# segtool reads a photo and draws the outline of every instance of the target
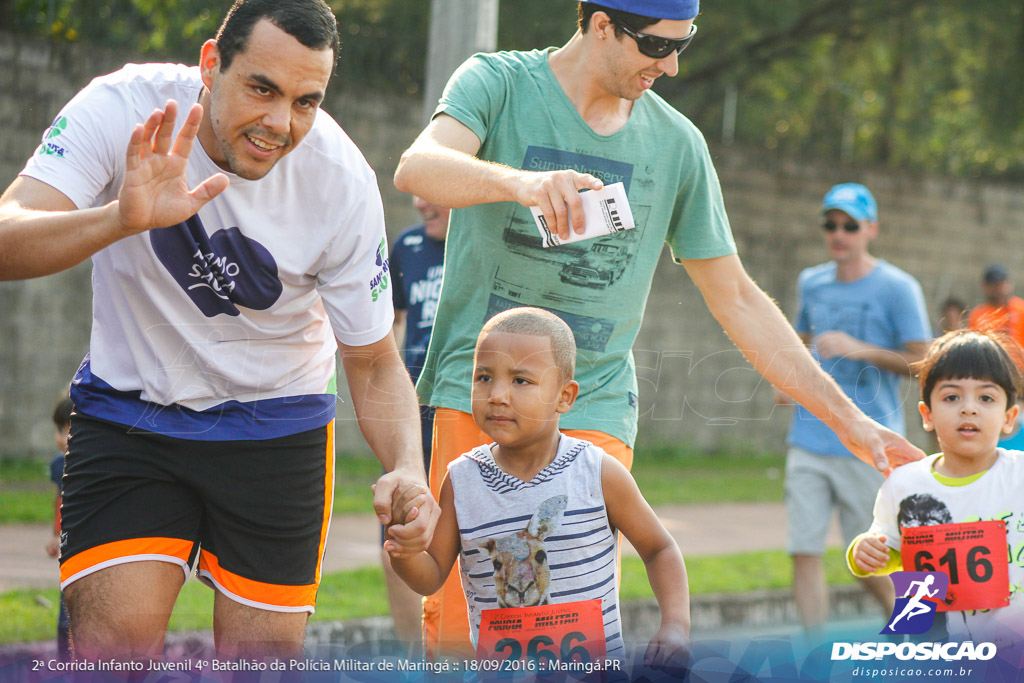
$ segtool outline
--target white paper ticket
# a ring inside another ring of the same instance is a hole
[[[563,239],[549,230],[543,215],[537,207],[530,207],[539,231],[545,248],[603,236],[635,228],[635,224],[622,181],[606,186],[600,190],[585,191],[580,193],[585,219],[585,229],[583,233],[570,232],[569,238]]]

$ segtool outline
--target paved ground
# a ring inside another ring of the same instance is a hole
[[[725,504],[672,506],[659,507],[656,511],[668,530],[673,534],[685,556],[714,555],[748,551],[785,549],[786,512],[782,503]],[[0,590],[19,588],[57,586],[57,562],[47,556],[44,548],[49,532],[48,524],[33,525],[0,525]],[[324,571],[335,571],[373,565],[379,561],[379,527],[371,515],[337,516],[333,519],[324,564]],[[834,523],[829,538],[830,545],[839,546],[840,540]],[[633,552],[625,543],[624,552]]]

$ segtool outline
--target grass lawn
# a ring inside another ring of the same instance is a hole
[[[49,460],[1,458],[0,463],[0,523],[18,523],[41,522],[52,523],[55,487],[49,480]]]
[[[54,506],[55,488],[52,484],[38,485],[30,483],[12,485],[0,484],[0,523],[4,524],[23,523],[43,523],[52,524],[54,515]]]
[[[645,497],[652,506],[671,504],[783,501],[783,477],[786,456],[780,454],[708,453],[695,453],[663,448],[651,449],[640,448],[636,451],[632,473]]]
[[[782,472],[784,468],[784,455],[701,454],[659,449],[641,449],[637,451],[633,473],[646,497],[652,505],[716,502],[782,501]],[[54,488],[48,479],[48,461],[0,459],[0,524],[21,523],[48,523],[52,521]],[[337,458],[334,514],[372,513],[372,495],[370,488],[383,471],[372,456],[341,456]]]
[[[792,573],[790,558],[781,550],[713,557],[695,557],[687,560],[691,595],[789,588]],[[385,585],[381,570],[375,567],[324,575],[318,597],[317,610],[310,621],[340,621],[388,614]],[[12,591],[0,594],[0,645],[45,640],[54,636],[59,595],[57,589]],[[177,631],[209,630],[212,626],[213,591],[193,580],[185,583],[170,622],[170,629]],[[622,601],[653,599],[643,564],[638,558],[627,557],[623,559]],[[828,584],[852,583],[855,579],[847,572],[841,550],[831,549],[826,553],[825,562]]]

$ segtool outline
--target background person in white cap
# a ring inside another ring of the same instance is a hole
[[[490,440],[475,425],[469,412],[474,343],[484,321],[500,311],[517,306],[535,306],[557,313],[574,331],[578,348],[579,400],[560,422],[563,432],[593,442],[629,467],[637,425],[638,390],[631,349],[639,329],[656,265],[665,241],[699,287],[711,311],[759,371],[775,383],[787,382],[793,397],[827,421],[863,459],[885,468],[923,455],[901,437],[868,419],[818,367],[772,300],[750,279],[738,258],[716,175],[704,138],[690,121],[650,90],[658,77],[676,75],[681,52],[694,39],[698,0],[607,0],[602,4],[580,2],[578,29],[562,48],[477,55],[462,65],[451,78],[431,122],[400,160],[395,186],[436,204],[453,207],[441,297],[426,363],[417,386],[421,401],[437,407],[431,475],[432,490],[437,495],[449,461]],[[579,191],[622,181],[637,225],[629,230],[569,247],[543,248],[528,206],[541,208],[550,227],[564,237],[583,228]],[[468,655],[468,626],[459,577],[452,575],[442,592],[425,600],[425,634],[428,654],[444,649]],[[607,266],[611,253],[616,270]]]
[[[869,190],[858,183],[834,185],[824,197],[821,227],[831,261],[803,270],[798,279],[799,308],[794,327],[823,367],[863,412],[899,434],[905,433],[904,402],[899,390],[900,377],[911,375],[910,364],[923,358],[931,337],[920,285],[911,275],[868,253],[870,243],[878,234],[877,205]],[[873,501],[884,478],[879,472],[857,459],[828,425],[798,405],[789,431],[786,476],[788,527],[787,549],[794,561],[794,594],[803,626],[813,633],[822,627],[827,616],[828,602],[822,555],[833,509],[838,508],[844,542],[847,546],[872,518]],[[860,579],[889,616],[894,591],[887,577],[869,577]]]

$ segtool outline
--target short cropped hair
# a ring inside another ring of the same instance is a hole
[[[536,307],[520,307],[504,311],[495,315],[486,322],[478,338],[478,343],[488,333],[492,331],[545,337],[549,339],[554,360],[564,382],[574,378],[576,355],[576,343],[571,329],[561,318],[550,312]]]
[[[934,341],[924,358],[914,366],[918,373],[922,400],[931,410],[931,394],[937,383],[943,380],[970,379],[989,381],[1003,389],[1007,398],[1007,409],[1015,403],[1021,394],[1022,378],[1019,364],[1024,354],[1019,346],[1010,338],[997,332],[960,329],[946,334]]]
[[[608,15],[613,24],[616,38],[620,38],[624,33],[621,28],[621,24],[625,23],[629,27],[638,31],[648,26],[658,23],[661,19],[610,8],[592,2],[578,2],[578,28],[584,35],[588,32],[590,20],[594,14],[599,11]]]
[[[70,425],[71,417],[74,407],[72,400],[66,396],[58,400],[52,415],[52,420],[55,426],[59,429],[63,429]]]
[[[331,49],[336,65],[340,44],[336,18],[324,0],[235,0],[223,21],[216,35],[216,39],[221,59],[220,66],[221,71],[227,70],[237,54],[244,52],[255,25],[262,19],[267,19],[279,28],[312,50]]]

